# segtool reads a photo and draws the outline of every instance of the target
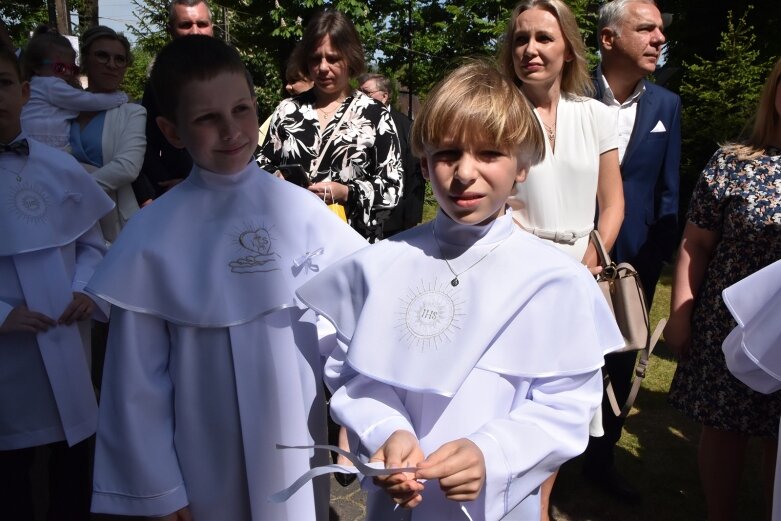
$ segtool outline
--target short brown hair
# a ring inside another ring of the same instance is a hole
[[[348,67],[350,77],[354,77],[364,72],[366,68],[364,50],[358,33],[350,19],[340,11],[332,10],[325,10],[315,15],[307,24],[302,39],[294,50],[291,60],[295,62],[302,71],[309,71],[309,59],[325,36],[329,36],[333,48],[338,51]]]
[[[23,79],[29,81],[35,74],[35,70],[43,66],[53,49],[57,49],[70,51],[75,59],[76,53],[68,39],[60,34],[49,30],[36,34],[29,40],[21,56],[21,60],[20,65]]]
[[[513,10],[507,25],[500,49],[499,62],[502,72],[519,87],[522,83],[515,73],[513,58],[515,24],[518,17],[525,11],[536,8],[549,12],[557,19],[568,50],[572,53],[573,60],[564,63],[562,72],[561,91],[580,96],[590,96],[595,89],[589,72],[585,45],[574,15],[568,6],[561,0],[522,0]]]
[[[212,13],[209,5],[206,0],[173,0],[168,7],[168,16],[167,27],[170,33],[173,29],[176,21],[176,6],[181,5],[187,7],[194,7],[200,4],[204,4],[206,7],[210,22],[212,19]]]
[[[17,78],[21,83],[22,77],[19,61],[14,50],[4,45],[0,44],[0,62],[4,62],[11,65],[17,76]]]
[[[450,136],[464,142],[486,142],[504,151],[521,147],[523,154],[532,165],[540,162],[544,158],[545,148],[543,132],[529,103],[519,89],[494,67],[482,61],[471,61],[453,71],[432,90],[425,101],[412,127],[411,140],[412,149],[416,156],[422,157],[427,146],[437,146]]]
[[[250,93],[254,98],[254,89],[252,79],[237,50],[217,38],[203,35],[188,35],[190,36],[175,39],[164,47],[157,55],[150,77],[151,86],[161,115],[172,121],[176,121],[176,114],[182,91],[190,82],[211,80],[221,73],[237,73],[245,78]]]

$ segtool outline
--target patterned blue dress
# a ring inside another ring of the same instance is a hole
[[[705,169],[694,191],[687,219],[698,226],[721,234],[696,299],[692,318],[691,349],[688,358],[678,364],[669,395],[670,403],[686,415],[707,426],[757,436],[777,436],[781,406],[781,392],[767,395],[755,392],[732,376],[727,368],[720,344],[736,324],[723,302],[721,295],[723,289],[781,258],[781,149],[769,148],[757,158],[740,161],[733,152],[723,148],[716,152]],[[777,315],[781,321],[781,309]]]

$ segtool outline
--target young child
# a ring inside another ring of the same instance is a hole
[[[544,138],[524,97],[490,65],[472,63],[455,70],[431,92],[413,127],[412,143],[441,208],[434,221],[399,234],[338,263],[298,290],[301,300],[334,323],[342,349],[333,351],[325,372],[335,393],[331,402],[334,419],[359,437],[362,454],[391,468],[417,467],[416,472],[375,479],[380,488],[369,492],[368,519],[465,520],[462,504],[473,520],[540,519],[538,486],[565,461],[585,450],[589,420],[601,401],[603,355],[624,344],[600,290],[587,270],[564,254],[515,225],[504,204],[515,183],[523,181],[530,166],[542,159]],[[413,509],[411,514],[395,508],[396,504]]]
[[[24,77],[30,82],[30,97],[22,112],[22,126],[28,136],[62,150],[69,151],[70,128],[71,122],[82,111],[99,111],[106,110],[122,105],[129,100],[124,92],[104,93],[93,93],[85,91],[78,87],[78,67],[75,63],[75,52],[67,38],[54,32],[45,32],[37,35],[30,39],[22,55],[22,69]]]
[[[16,57],[12,50],[0,46],[0,235],[0,410],[0,517],[7,519],[34,519],[30,474],[36,446],[49,445],[49,501],[50,519],[88,519],[90,494],[88,437],[94,434],[97,423],[97,407],[87,360],[88,343],[89,317],[106,318],[82,290],[105,251],[105,243],[97,225],[99,219],[113,207],[113,202],[70,155],[28,138],[21,129],[20,114],[29,94],[29,83],[22,81]]]
[[[95,463],[93,505],[94,512],[218,521],[233,520],[328,519],[328,488],[304,488],[284,505],[270,503],[267,497],[310,467],[312,454],[275,450],[276,443],[325,441],[325,420],[317,326],[314,314],[300,305],[293,292],[319,270],[367,243],[310,193],[261,170],[252,159],[258,137],[256,102],[249,76],[237,52],[219,40],[205,36],[190,36],[172,41],[157,56],[150,82],[162,113],[157,123],[173,146],[186,148],[196,164],[187,179],[133,216],[88,285],[88,290],[113,304],[101,396]]]

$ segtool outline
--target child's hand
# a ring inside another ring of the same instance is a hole
[[[415,475],[417,479],[439,479],[440,487],[448,498],[455,501],[472,501],[478,497],[485,481],[485,468],[484,455],[475,443],[467,439],[463,438],[445,444],[438,449],[425,460],[418,465],[418,470]]]
[[[425,458],[414,434],[404,430],[395,431],[370,459],[370,462],[380,461],[384,463],[385,468],[402,467],[414,467]],[[415,480],[414,473],[398,473],[388,476],[374,477],[373,480],[375,484],[386,491],[396,503],[405,508],[412,508],[418,505],[422,500],[420,493],[424,488],[423,484]]]
[[[59,324],[71,325],[75,322],[88,319],[91,315],[95,305],[91,298],[84,293],[74,292],[72,301],[67,307],[59,318],[58,321]]]
[[[188,506],[183,508],[166,516],[160,517],[152,517],[148,518],[149,520],[160,521],[193,521],[193,518]]]
[[[43,314],[29,310],[25,305],[20,305],[12,309],[5,320],[0,326],[0,332],[4,333],[15,332],[31,332],[35,333],[47,331],[51,327],[58,325],[53,319]]]

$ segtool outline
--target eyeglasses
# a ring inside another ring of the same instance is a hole
[[[79,73],[79,68],[77,65],[60,62],[53,62],[50,60],[43,60],[41,63],[44,65],[49,65],[55,74],[66,74],[74,76]]]
[[[107,65],[112,58],[116,67],[122,68],[128,65],[128,60],[126,56],[122,54],[111,54],[105,51],[101,50],[97,50],[92,53],[98,63],[105,65]]]
[[[361,92],[369,96],[370,96],[375,93],[380,92],[385,92],[379,89],[375,90],[364,89],[360,89]]]

